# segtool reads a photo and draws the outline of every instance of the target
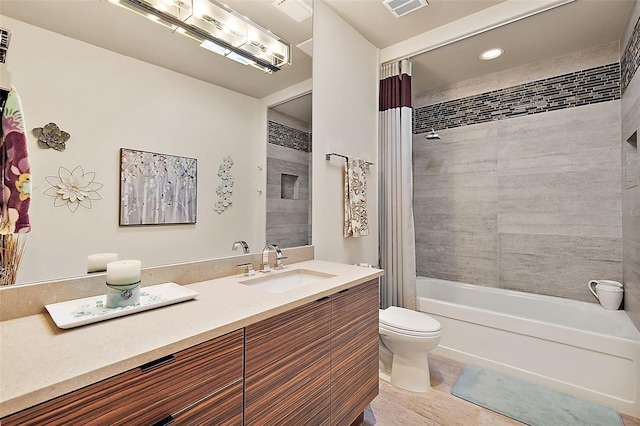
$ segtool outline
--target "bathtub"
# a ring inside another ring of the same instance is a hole
[[[624,311],[608,311],[595,304],[541,295],[485,287],[437,279],[417,277],[417,309],[437,319],[442,324],[443,332],[439,346],[433,352],[457,360],[478,365],[610,407],[634,417],[640,417],[640,334]]]

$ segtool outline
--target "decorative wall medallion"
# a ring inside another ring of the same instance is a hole
[[[49,123],[43,127],[45,128],[34,128],[32,131],[34,135],[38,138],[38,144],[40,148],[47,149],[52,148],[60,152],[66,150],[65,142],[70,138],[70,134],[62,130],[54,123]]]
[[[52,186],[43,192],[44,194],[55,198],[53,205],[57,207],[66,205],[71,212],[75,212],[79,206],[89,209],[92,207],[92,200],[98,200],[102,198],[98,192],[104,185],[94,181],[95,177],[95,172],[84,173],[82,166],[78,166],[71,171],[61,166],[58,171],[58,176],[51,176],[45,177],[46,181]]]
[[[218,195],[218,199],[215,203],[214,208],[215,211],[220,214],[232,204],[232,196],[234,179],[230,171],[231,166],[233,165],[233,161],[230,156],[225,156],[219,167],[218,174],[222,180],[215,191]]]

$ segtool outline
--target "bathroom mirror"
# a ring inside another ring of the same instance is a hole
[[[313,18],[296,21],[269,2],[230,0],[225,4],[292,44],[292,62],[271,75],[210,52],[191,39],[105,1],[37,1],[3,0],[0,4],[1,26],[13,32],[6,63],[22,102],[29,143],[33,190],[31,213],[32,232],[26,236],[26,248],[16,283],[21,284],[85,275],[89,254],[117,252],[120,259],[141,259],[144,267],[238,255],[231,249],[234,241],[245,240],[253,253],[265,245],[267,107],[277,102],[280,92],[285,99],[301,86],[310,91],[312,60],[309,53]],[[197,217],[194,225],[118,226],[121,148],[197,159]],[[78,167],[78,172],[103,186],[98,191],[100,198],[92,201],[91,208],[55,204],[55,199],[44,194],[53,184]],[[31,129],[53,122],[71,135],[63,152],[39,148]],[[214,209],[220,197],[216,190],[222,181],[217,171],[227,156],[233,162],[228,171],[233,178],[232,204],[220,213]]]

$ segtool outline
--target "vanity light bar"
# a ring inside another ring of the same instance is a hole
[[[246,65],[250,65],[268,73],[278,72],[283,64],[291,64],[291,45],[244,17],[232,11],[227,11],[207,0],[206,7],[216,8],[216,14],[225,14],[232,20],[245,26],[246,33],[239,30],[194,8],[193,1],[149,0],[107,0],[110,2],[163,25],[174,31],[199,41],[202,47]],[[218,32],[230,40],[217,37],[205,29],[209,25],[214,32]],[[220,48],[211,48],[212,44]],[[173,13],[168,8],[175,9]]]

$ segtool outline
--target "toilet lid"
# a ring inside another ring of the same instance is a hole
[[[441,330],[441,324],[435,319],[423,313],[399,307],[392,306],[379,312],[379,320],[381,324],[398,329],[414,332],[432,333]]]

